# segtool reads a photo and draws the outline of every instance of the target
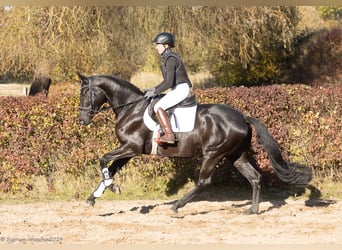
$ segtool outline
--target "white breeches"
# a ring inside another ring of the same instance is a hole
[[[190,94],[190,88],[188,84],[186,83],[180,83],[182,84],[178,84],[175,88],[170,91],[162,98],[156,103],[154,107],[154,111],[157,112],[158,109],[161,108],[164,110],[165,110],[179,103],[189,96]]]

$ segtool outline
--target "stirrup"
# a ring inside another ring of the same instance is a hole
[[[173,139],[172,140],[168,140],[171,139],[167,137],[165,133],[164,132],[161,136],[161,133],[159,133],[157,138],[154,140],[160,145],[164,143],[170,144],[174,144],[176,141],[176,139],[173,133],[172,134]]]

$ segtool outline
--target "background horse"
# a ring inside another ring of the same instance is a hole
[[[251,184],[253,191],[251,213],[259,213],[260,180],[261,176],[250,163],[247,158],[247,153],[251,146],[251,139],[252,135],[251,124],[255,128],[259,143],[261,143],[269,156],[272,166],[279,178],[286,183],[305,185],[309,183],[312,177],[311,168],[294,163],[285,162],[281,155],[279,147],[265,126],[255,118],[247,116],[227,105],[221,104],[198,104],[194,128],[191,132],[181,133],[176,133],[177,143],[173,145],[169,145],[158,148],[158,155],[169,157],[194,157],[202,161],[198,181],[193,188],[172,206],[172,210],[176,212],[188,202],[206,186],[210,184],[215,166],[225,157],[233,163],[236,168]],[[91,205],[95,205],[95,199],[101,196],[106,188],[113,189],[114,185],[112,180],[116,172],[122,168],[132,157],[144,154],[151,154],[153,132],[146,127],[143,121],[143,114],[150,102],[144,99],[144,93],[135,86],[127,81],[111,76],[92,76],[88,77],[78,74],[81,82],[79,120],[82,125],[86,125],[90,123],[95,114],[101,111],[101,107],[105,102],[109,103],[116,116],[115,130],[117,138],[120,143],[120,147],[103,155],[100,162],[103,179],[93,193],[88,197],[87,202]],[[109,162],[113,163],[108,167]]]

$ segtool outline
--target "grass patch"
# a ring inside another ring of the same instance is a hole
[[[84,176],[78,176],[76,177],[70,174],[60,173],[55,173],[48,178],[41,176],[33,176],[30,181],[30,188],[23,192],[11,193],[13,192],[0,192],[0,203],[13,203],[51,201],[81,201],[86,199],[97,186],[101,179],[100,175],[95,178],[85,173]],[[185,194],[188,189],[194,185],[193,182],[190,181],[180,188],[176,194],[168,195],[166,191],[168,179],[164,176],[159,176],[147,177],[143,175],[146,169],[142,172],[136,171],[133,166],[128,165],[115,176],[114,182],[120,186],[121,190],[121,194],[119,195],[106,190],[101,199],[106,200],[159,200],[161,199],[172,200]]]
[[[321,197],[319,198],[326,199],[332,199],[336,198],[338,199],[342,199],[342,173],[336,169],[333,172],[330,168],[325,170],[321,170],[314,173],[314,177],[311,183],[314,186],[321,192]]]
[[[37,177],[32,177],[32,190],[20,193],[0,193],[0,203],[15,203],[47,201],[84,201],[95,188],[100,180],[100,176],[95,178],[86,175],[77,177],[71,175],[55,173],[50,179],[41,176]],[[175,200],[180,198],[194,185],[194,181],[189,180],[180,187],[176,193],[168,194],[167,190],[170,179],[165,176],[155,176],[151,179],[143,176],[141,171],[137,171],[132,166],[128,166],[115,176],[114,182],[120,185],[121,189],[121,196],[107,190],[100,199],[103,200]],[[221,201],[226,200],[251,200],[252,187],[247,183],[241,184],[227,179],[227,182],[219,183],[214,183],[210,186],[194,199],[195,200]],[[342,177],[340,173],[334,173],[333,175],[321,171],[315,173],[314,178],[311,185],[315,187],[319,192],[314,193],[308,189],[299,196],[317,199],[342,199]],[[261,193],[262,197],[269,199],[279,199],[284,192],[291,191],[291,189],[284,188],[274,189],[264,188]],[[298,196],[293,195],[294,199]]]
[[[30,188],[23,192],[11,193],[13,192],[4,193],[0,193],[0,203],[11,203],[28,202],[51,201],[63,201],[80,200],[89,195],[92,190],[96,185],[96,183],[93,178],[88,178],[85,173],[85,176],[77,177],[71,175],[56,173],[49,178],[42,176],[33,176],[30,181],[31,185]]]

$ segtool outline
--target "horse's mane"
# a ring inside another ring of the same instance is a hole
[[[121,89],[128,90],[129,92],[133,92],[140,95],[142,94],[142,91],[136,86],[130,82],[119,77],[114,75],[98,75],[98,77],[106,78],[107,79],[111,82],[115,82],[115,84],[119,85]]]

